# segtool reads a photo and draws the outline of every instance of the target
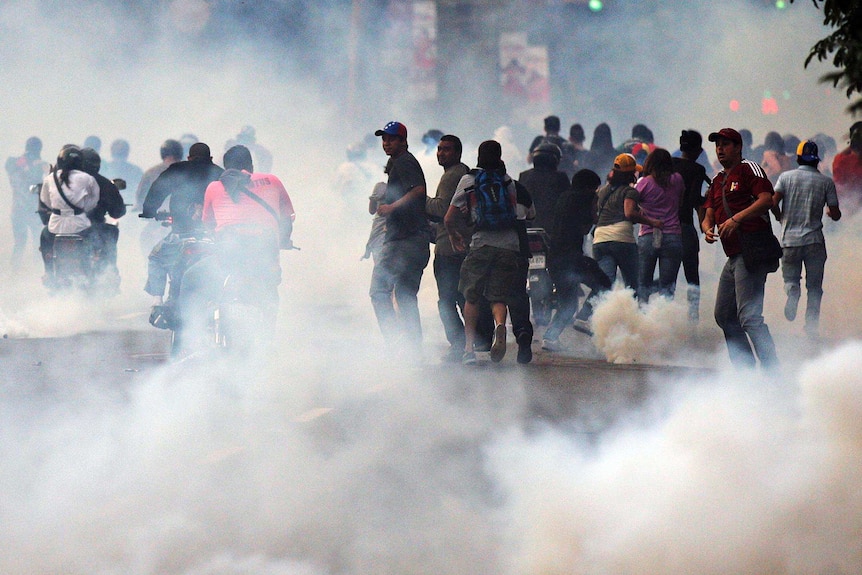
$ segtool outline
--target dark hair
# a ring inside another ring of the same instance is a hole
[[[163,160],[169,157],[173,157],[179,160],[183,160],[183,145],[178,141],[173,139],[169,139],[164,141],[160,148],[160,156]]]
[[[583,191],[594,192],[601,184],[601,178],[594,171],[587,169],[581,169],[573,175],[571,182],[571,187],[573,191]]]
[[[440,137],[439,141],[452,142],[459,157],[462,155],[463,150],[463,146],[461,140],[456,135],[447,134]]]
[[[559,132],[561,127],[561,122],[559,117],[554,115],[550,115],[544,119],[544,125],[545,131],[555,132]]]
[[[781,154],[785,154],[785,145],[784,140],[778,132],[771,131],[766,134],[764,142],[764,148],[767,150],[771,150]]]
[[[593,152],[603,153],[614,152],[613,144],[612,143],[611,130],[608,124],[603,122],[595,127],[590,149]]]
[[[578,123],[571,125],[569,132],[569,139],[577,143],[583,143],[585,139],[585,133],[583,127]]]
[[[562,155],[560,148],[555,144],[549,142],[545,142],[536,147],[532,154],[533,161],[533,165],[538,168],[547,168],[555,171],[559,165]]]
[[[654,143],[654,136],[652,132],[646,125],[642,124],[637,124],[633,126],[631,135],[633,139],[634,138],[647,143]]]
[[[69,175],[72,170],[81,170],[83,161],[80,148],[73,144],[66,144],[61,149],[58,155],[55,170],[60,172],[59,178],[61,182],[68,186],[69,182]]]
[[[210,149],[208,145],[202,142],[194,142],[189,149],[188,156],[189,160],[206,160],[211,161],[212,158]]]
[[[480,144],[478,150],[477,167],[487,170],[496,170],[505,169],[502,159],[502,152],[501,145],[496,140],[486,140]]]
[[[613,187],[629,184],[633,184],[636,180],[636,171],[630,171],[626,172],[617,170],[612,170],[608,179],[608,181]]]
[[[223,164],[225,169],[229,169],[244,170],[249,172],[253,172],[253,162],[251,154],[248,148],[242,145],[235,145],[226,151],[223,158]]]
[[[82,160],[81,165],[81,170],[93,176],[95,176],[99,172],[101,165],[101,158],[98,152],[92,148],[87,147],[80,150]]]
[[[666,149],[660,148],[655,148],[647,157],[644,166],[644,176],[652,176],[658,185],[663,188],[667,188],[673,169],[671,154]]]
[[[679,141],[681,152],[689,152],[693,154],[699,154],[702,149],[703,139],[702,141],[702,136],[697,130],[682,130]]]

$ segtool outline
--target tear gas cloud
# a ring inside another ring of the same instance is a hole
[[[22,380],[0,390],[2,504],[0,572],[198,575],[364,573],[855,573],[862,570],[855,534],[860,530],[859,358],[860,280],[850,262],[859,251],[858,220],[842,221],[831,231],[821,329],[827,337],[824,356],[802,343],[801,326],[783,322],[780,276],[770,276],[765,312],[787,364],[785,380],[775,383],[752,373],[722,373],[728,360],[710,312],[720,256],[716,245],[702,248],[702,322],[692,332],[679,301],[638,309],[623,291],[612,293],[596,312],[596,346],[609,361],[677,363],[717,370],[696,379],[664,382],[654,405],[591,441],[552,426],[524,431],[530,371],[510,371],[498,382],[457,389],[440,376],[387,364],[367,293],[372,263],[359,261],[370,225],[363,196],[346,201],[332,192],[331,181],[348,145],[395,117],[407,123],[414,153],[423,131],[435,126],[463,137],[466,163],[475,164],[474,148],[499,126],[512,125],[512,143],[524,150],[548,112],[590,127],[608,121],[618,144],[639,121],[653,128],[658,144],[673,148],[682,128],[749,127],[758,142],[769,129],[806,137],[822,131],[841,141],[848,124],[843,95],[816,82],[826,67],[801,68],[809,47],[825,33],[819,12],[802,0],[780,15],[739,0],[717,3],[658,2],[640,11],[624,10],[572,26],[577,46],[551,68],[570,68],[571,99],[539,112],[530,126],[496,116],[461,77],[455,86],[440,86],[446,107],[399,101],[402,91],[366,80],[354,114],[345,113],[346,51],[350,6],[285,2],[245,7],[256,18],[263,5],[319,34],[294,39],[249,33],[256,27],[236,4],[199,1],[66,4],[33,0],[11,0],[0,5],[0,91],[5,105],[0,151],[19,155],[27,136],[40,135],[49,162],[62,145],[97,133],[106,149],[115,137],[130,140],[132,161],[145,168],[157,163],[160,142],[190,131],[209,144],[220,164],[223,143],[249,123],[275,157],[273,171],[284,181],[298,214],[294,239],[303,251],[283,254],[279,353],[264,363],[162,366],[118,399],[109,376],[88,390],[66,389],[62,402],[21,396]],[[142,226],[132,213],[119,222],[122,295],[107,303],[49,299],[40,286],[41,263],[34,251],[21,269],[8,269],[11,236],[7,218],[0,220],[0,329],[14,337],[62,336],[105,329],[147,329],[146,258],[138,239]],[[357,46],[363,78],[386,77],[399,39],[381,22]],[[419,295],[428,354],[444,348],[430,266]],[[764,91],[790,94],[777,116],[763,116],[758,107]],[[483,48],[466,40],[457,66],[467,75]],[[8,182],[0,177],[0,211],[8,213]],[[380,170],[371,181],[383,179],[379,151],[368,160]],[[515,9],[496,15],[516,27]],[[727,106],[732,98],[748,104],[735,114]],[[427,174],[431,191],[440,171]],[[428,173],[434,156],[423,156]]]

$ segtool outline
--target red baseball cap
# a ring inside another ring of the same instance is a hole
[[[738,144],[742,145],[742,140],[741,136],[737,130],[730,128],[723,128],[716,132],[709,134],[708,139],[711,142],[716,142],[720,138],[724,138],[732,141]]]

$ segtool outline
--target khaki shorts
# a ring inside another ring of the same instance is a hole
[[[468,253],[461,267],[460,273],[459,290],[470,303],[477,303],[482,296],[491,303],[508,301],[516,288],[521,287],[516,284],[522,279],[518,271],[518,263],[519,253],[511,250],[489,246],[483,246]]]

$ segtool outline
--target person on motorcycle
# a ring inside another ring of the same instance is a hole
[[[43,281],[49,288],[55,285],[55,278],[53,274],[53,251],[54,241],[57,234],[78,234],[84,238],[89,250],[89,238],[92,222],[87,214],[97,206],[100,197],[98,184],[93,176],[83,171],[83,157],[79,147],[72,145],[65,145],[58,155],[56,164],[44,178],[39,198],[39,212],[45,226],[40,237],[40,249],[45,267],[45,274]]]
[[[558,199],[570,186],[569,178],[565,172],[558,170],[561,157],[560,147],[552,143],[541,143],[532,153],[533,168],[520,173],[518,181],[526,187],[532,197],[537,215],[530,226],[549,230],[553,224],[554,212]]]
[[[95,208],[87,214],[92,223],[92,244],[99,249],[101,254],[97,269],[93,270],[97,276],[106,272],[111,276],[105,278],[105,285],[115,292],[119,289],[119,271],[117,267],[117,245],[119,233],[118,226],[106,222],[106,214],[114,219],[118,219],[126,214],[126,207],[119,189],[115,183],[99,173],[101,166],[101,158],[94,148],[83,148],[81,152],[82,156],[82,170],[95,178],[99,186],[99,200]]]
[[[215,254],[191,266],[183,275],[179,303],[182,329],[202,333],[206,319],[206,307],[209,302],[218,302],[228,278],[243,292],[239,296],[246,297],[262,310],[266,328],[271,328],[276,318],[278,306],[278,286],[281,281],[279,250],[293,248],[290,240],[295,214],[290,198],[280,180],[272,174],[254,172],[251,151],[243,145],[236,145],[227,150],[223,158],[225,170],[218,180],[208,185],[205,194],[202,221],[215,238]]]
[[[202,211],[205,191],[210,183],[217,180],[224,170],[213,163],[209,146],[201,141],[191,145],[187,160],[171,164],[152,184],[144,201],[140,218],[155,218],[160,207],[169,198],[169,208],[172,220],[172,231],[154,247],[148,258],[148,277],[144,290],[154,298],[154,307],[161,305],[167,285],[168,276],[179,258],[183,238],[198,235],[203,231],[200,215]]]

